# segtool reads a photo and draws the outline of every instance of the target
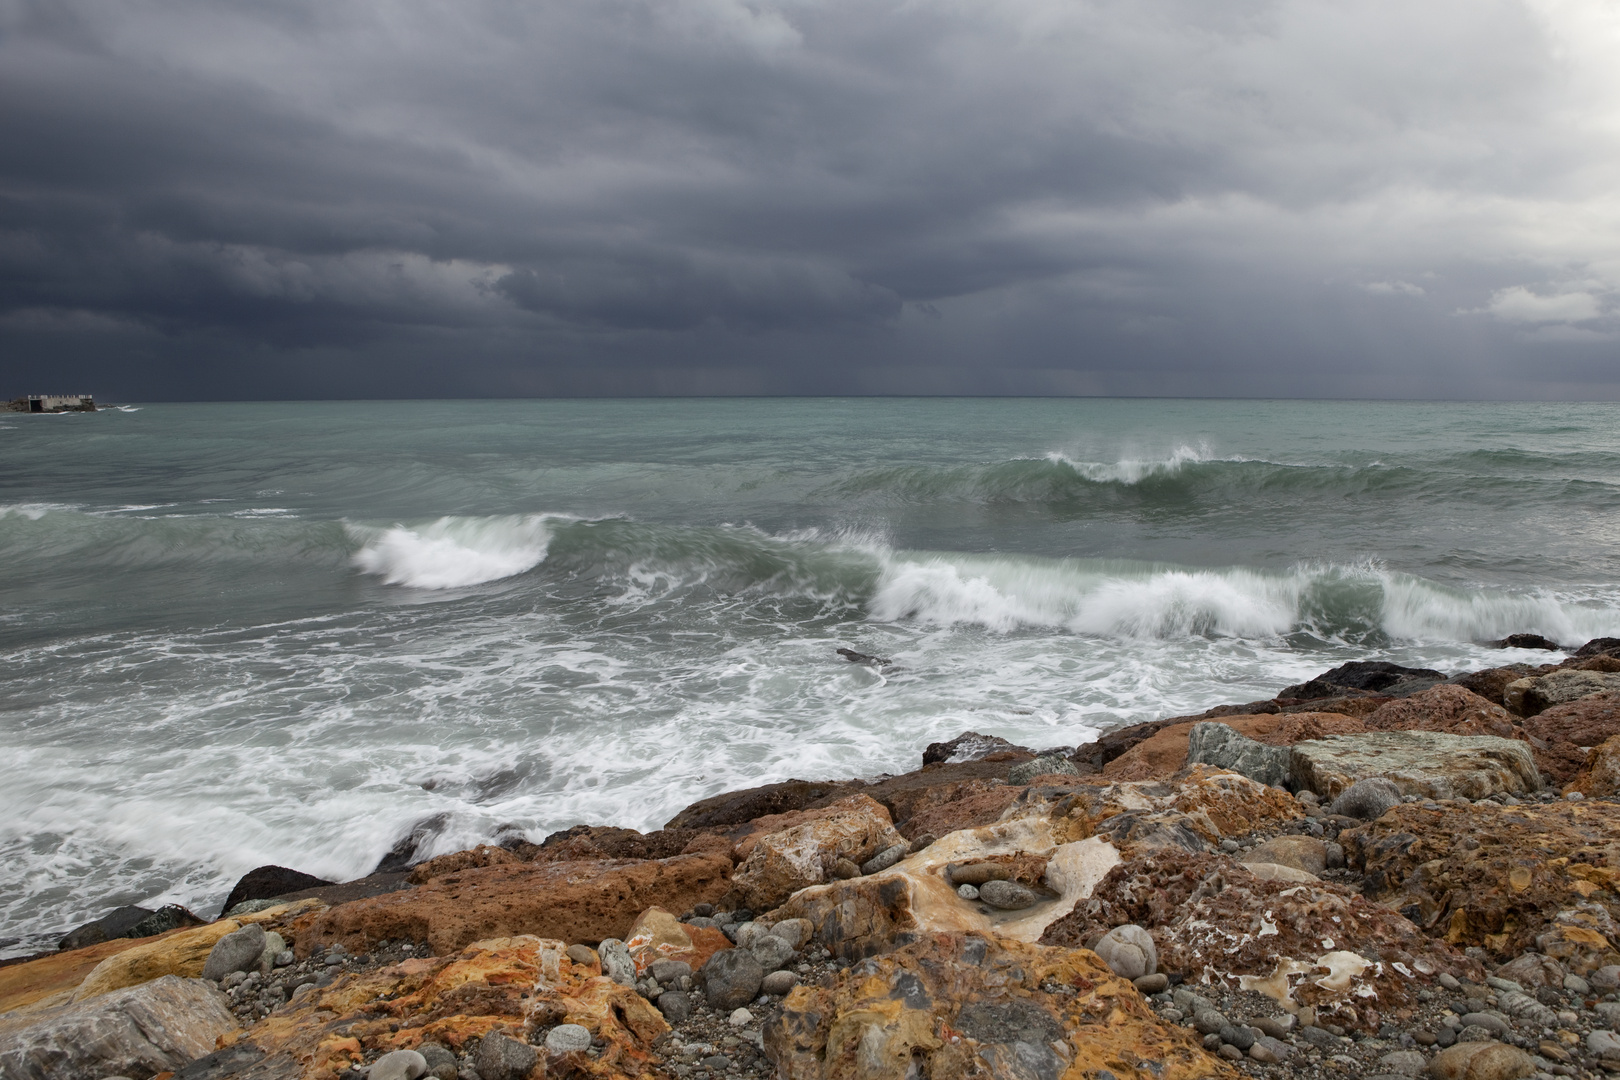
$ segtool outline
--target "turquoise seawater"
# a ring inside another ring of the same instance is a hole
[[[915,768],[924,745],[971,729],[1034,746],[1071,746],[1119,724],[1259,698],[1347,659],[1382,658],[1452,671],[1544,656],[1480,644],[1522,630],[1573,643],[1620,632],[1620,407],[1610,404],[1429,404],[1100,400],[800,399],[141,405],[122,412],[0,417],[0,934],[0,954],[29,951],[114,904],[183,902],[210,916],[238,874],[268,862],[340,879],[366,873],[400,838],[420,832],[419,856],[458,849],[514,829],[534,838],[583,821],[651,828],[706,794],[792,777],[867,775]],[[893,659],[883,671],[841,660],[838,646]]]

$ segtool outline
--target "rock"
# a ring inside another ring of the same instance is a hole
[[[700,969],[713,953],[730,946],[725,934],[717,929],[683,924],[666,911],[656,906],[645,910],[630,927],[624,943],[638,974],[646,973],[662,961],[679,961],[694,970]]]
[[[1201,1049],[1187,1033],[1156,1018],[1144,1000],[1087,951],[1045,948],[974,934],[939,934],[863,963],[837,977],[830,986],[800,988],[784,1002],[781,1017],[765,1024],[765,1048],[781,1080],[821,1080],[832,1077],[904,1078],[912,1068],[917,1076],[1097,1076],[1105,1068],[1118,1080],[1186,1080],[1233,1077],[1231,1069]],[[952,1039],[944,1042],[937,1033],[949,1029]],[[1046,986],[1066,988],[1064,993],[1047,993]]]
[[[1110,929],[1096,944],[1093,949],[1114,974],[1134,981],[1152,975],[1158,970],[1157,952],[1151,935],[1142,927],[1132,924],[1125,924]]]
[[[836,863],[847,862],[855,864],[855,874],[859,874],[858,863],[905,840],[894,829],[887,809],[866,795],[853,795],[818,811],[815,819],[760,837],[741,866],[732,875],[733,889],[741,904],[754,910],[768,910],[775,907],[799,889],[828,880]]]
[[[154,914],[153,910],[137,906],[125,906],[116,909],[107,915],[78,927],[62,938],[57,945],[59,950],[70,950],[100,943],[111,939],[125,936],[127,932]]]
[[[1380,1015],[1415,1005],[1419,985],[1400,968],[1415,974],[1449,970],[1477,979],[1484,973],[1443,942],[1426,938],[1410,921],[1344,887],[1326,882],[1300,883],[1260,880],[1246,867],[1218,855],[1171,855],[1122,863],[1114,868],[1070,914],[1053,922],[1041,937],[1042,944],[1078,947],[1127,922],[1145,928],[1152,936],[1160,968],[1231,980],[1283,1002],[1314,1007],[1323,1020],[1376,1031]],[[1242,936],[1232,935],[1231,927],[1244,927]],[[1377,954],[1380,964],[1365,958]]]
[[[256,962],[245,970],[257,970],[266,976],[278,966],[278,959],[287,951],[285,939],[277,932],[271,931],[264,934],[264,945]],[[290,955],[287,963],[293,962]]]
[[[1563,989],[1584,998],[1592,992],[1592,986],[1587,980],[1572,974],[1564,975],[1561,985]]]
[[[739,1007],[733,1011],[729,1017],[729,1022],[731,1026],[740,1028],[752,1023],[754,1019],[753,1015],[748,1009]]]
[[[1395,907],[1458,947],[1478,946],[1504,961],[1533,949],[1557,959],[1567,972],[1583,975],[1607,963],[1620,963],[1620,957],[1608,959],[1607,931],[1581,923],[1596,917],[1568,905],[1584,895],[1603,912],[1619,907],[1607,853],[1620,843],[1620,816],[1582,803],[1555,802],[1550,804],[1505,806],[1482,802],[1470,806],[1413,803],[1397,807],[1374,822],[1339,833],[1352,864],[1362,867],[1367,897]],[[1551,935],[1546,946],[1538,942],[1542,935]]]
[[[1382,777],[1374,777],[1356,781],[1337,796],[1329,807],[1329,814],[1368,820],[1375,820],[1390,808],[1400,804],[1402,800],[1401,792],[1392,781]]]
[[[929,744],[923,755],[923,765],[954,764],[981,760],[996,755],[1028,754],[1033,755],[1033,751],[1015,745],[1002,738],[982,735],[970,730],[947,742]]]
[[[681,977],[692,977],[694,970],[691,965],[685,961],[665,960],[660,960],[652,963],[648,968],[648,973],[659,983],[666,986],[675,985]]]
[[[1567,704],[1593,695],[1620,691],[1620,673],[1611,673],[1566,669],[1533,678],[1514,682],[1503,693],[1508,708],[1526,717],[1533,717],[1555,706]]]
[[[1191,730],[1199,721],[1186,721],[1166,725],[1104,766],[1103,777],[1113,781],[1168,780],[1186,766]],[[1294,714],[1264,714],[1224,716],[1218,721],[1244,736],[1267,745],[1281,747],[1331,734],[1358,733],[1365,729],[1360,719],[1335,713],[1305,712]]]
[[[1293,1055],[1293,1048],[1286,1043],[1268,1036],[1262,1036],[1254,1042],[1249,1049],[1248,1053],[1253,1060],[1263,1063],[1284,1063]]]
[[[1611,1056],[1620,1054],[1620,1038],[1614,1031],[1599,1029],[1589,1033],[1586,1038],[1586,1046],[1591,1053],[1601,1056]]]
[[[1531,989],[1544,986],[1561,987],[1567,975],[1557,961],[1535,952],[1528,952],[1498,967],[1495,974],[1500,978],[1511,980]]]
[[[1517,731],[1514,719],[1504,707],[1460,686],[1443,684],[1407,697],[1386,703],[1362,718],[1367,731],[1415,730],[1473,736],[1487,735],[1515,739]]]
[[[264,952],[267,938],[263,927],[257,924],[250,924],[227,934],[218,940],[209,953],[202,970],[201,977],[206,980],[217,981],[231,973],[257,967]]]
[[[746,1004],[758,995],[766,973],[752,953],[744,949],[734,949],[714,954],[702,970],[706,1000],[711,1007],[719,1011],[730,1011]]]
[[[1620,735],[1614,735],[1598,745],[1589,756],[1585,777],[1578,783],[1581,793],[1589,797],[1610,797],[1620,794]]]
[[[886,869],[898,862],[908,854],[910,845],[906,842],[901,842],[883,850],[860,866],[861,874],[866,875],[874,874]]]
[[[1259,863],[1273,863],[1303,871],[1314,876],[1320,875],[1326,868],[1326,845],[1319,839],[1309,836],[1285,835],[1272,838],[1251,850],[1240,859],[1244,864]]]
[[[813,925],[805,918],[782,919],[773,925],[770,932],[788,943],[795,951],[802,949],[809,941],[814,931]]]
[[[1066,758],[1048,755],[1038,757],[1014,766],[1009,772],[1007,782],[1012,785],[1027,785],[1037,777],[1051,775],[1078,776],[1080,771]]]
[[[1251,873],[1261,880],[1303,883],[1310,883],[1320,880],[1317,876],[1294,867],[1268,862],[1244,862]]]
[[[0,1018],[0,1074],[11,1080],[53,1080],[58,1077],[147,1076],[176,1069],[215,1050],[216,1040],[239,1030],[226,997],[207,982],[168,975],[143,984],[102,994],[92,1000]]]
[[[418,1045],[417,1050],[425,1059],[428,1073],[438,1080],[456,1080],[458,1070],[455,1056],[443,1046],[434,1042],[424,1042]]]
[[[635,964],[625,943],[617,939],[607,938],[598,943],[597,952],[604,975],[623,986],[631,987],[635,986],[637,973]]]
[[[481,1080],[525,1080],[539,1059],[537,1052],[527,1044],[511,1038],[500,1032],[492,1032],[481,1039],[474,1057],[474,1066]]]
[[[1498,1016],[1486,1011],[1476,1011],[1466,1013],[1460,1016],[1461,1027],[1465,1030],[1470,1027],[1477,1027],[1498,1038],[1510,1033],[1511,1028],[1507,1021]]]
[[[1388,778],[1403,793],[1435,799],[1469,798],[1477,801],[1499,793],[1520,795],[1539,790],[1541,781],[1527,743],[1488,736],[1460,736],[1418,731],[1400,731],[1329,737],[1292,746],[1294,786],[1311,789],[1324,798],[1334,798],[1359,780],[1374,776]]]
[[[1593,638],[1585,643],[1572,655],[1576,658],[1581,658],[1597,656],[1620,656],[1620,638],[1609,637]]]
[[[1302,817],[1301,804],[1286,792],[1232,772],[1221,771],[1206,765],[1192,765],[1178,781],[1175,791],[1168,801],[1169,808],[1197,819],[1201,814],[1216,831],[1205,838],[1214,841],[1219,836],[1242,835],[1254,830],[1297,820]]]
[[[288,868],[274,865],[265,865],[251,870],[240,878],[229,893],[221,909],[222,913],[229,913],[237,905],[247,901],[272,899],[296,892],[332,885],[331,881]]]
[[[678,1024],[688,1019],[692,1012],[692,999],[688,992],[677,990],[667,990],[658,996],[656,1003],[659,1010],[671,1024]]]
[[[776,970],[766,975],[762,981],[762,992],[774,996],[784,996],[800,983],[800,979],[796,973],[784,970]]]
[[[971,884],[964,883],[956,887],[956,892],[962,899],[970,901],[975,901],[979,899],[980,895],[978,888]]]
[[[370,1065],[366,1072],[366,1080],[416,1080],[428,1072],[428,1062],[424,1055],[414,1050],[407,1049],[388,1052],[380,1057]]]
[[[1558,1019],[1554,1011],[1527,994],[1516,991],[1509,991],[1499,994],[1498,1009],[1510,1017],[1531,1023],[1539,1027],[1548,1028],[1555,1028],[1559,1026]]]
[[[366,952],[381,939],[425,940],[436,955],[450,955],[483,938],[528,934],[567,941],[595,941],[627,934],[638,916],[656,903],[684,910],[695,903],[715,901],[726,894],[732,861],[726,854],[705,853],[642,861],[614,860],[571,861],[476,867],[435,878],[413,889],[351,901],[331,908],[310,920],[299,933],[298,945],[339,942],[354,952]]]
[[[1612,992],[1620,990],[1620,964],[1604,965],[1590,973],[1589,978],[1593,988],[1607,992]]]
[[[1032,906],[1036,901],[1037,897],[1031,890],[1015,882],[1002,880],[986,881],[979,889],[979,899],[995,908],[1006,910],[1020,910]]]
[[[588,946],[581,944],[575,944],[568,947],[565,954],[571,962],[584,965],[599,963],[599,959],[595,951]]]
[[[1193,1029],[1204,1035],[1218,1035],[1225,1028],[1229,1026],[1229,1022],[1223,1014],[1213,1009],[1205,1009],[1194,1014],[1193,1021]]]
[[[1533,674],[1536,670],[1527,664],[1515,664],[1451,677],[1446,683],[1462,687],[1496,705],[1504,705],[1504,691],[1509,684]]]
[[[1306,683],[1285,688],[1278,693],[1277,698],[1308,699],[1314,697],[1324,697],[1344,689],[1372,692],[1385,691],[1404,683],[1411,684],[1428,681],[1437,682],[1445,680],[1443,673],[1429,669],[1410,668],[1382,661],[1352,661],[1317,676]],[[1316,683],[1324,692],[1319,692],[1310,683]]]
[[[826,877],[833,880],[848,880],[862,876],[860,868],[854,861],[846,858],[839,858],[834,860],[826,872]]]
[[[1193,724],[1188,735],[1187,764],[1202,764],[1235,772],[1265,785],[1280,786],[1285,784],[1290,774],[1290,755],[1287,747],[1269,746],[1244,736],[1227,724],[1212,722]]]
[[[767,973],[777,971],[792,962],[795,956],[795,951],[786,941],[772,934],[767,933],[761,935],[748,947],[763,971]]]
[[[592,1035],[589,1029],[579,1024],[565,1023],[552,1028],[545,1036],[545,1045],[548,1052],[558,1054],[582,1052],[590,1048],[592,1041]]]
[[[1264,1035],[1277,1039],[1286,1039],[1296,1023],[1294,1016],[1287,1014],[1280,1017],[1259,1017],[1252,1020],[1251,1024]]]
[[[1554,651],[1561,651],[1562,647],[1555,642],[1541,635],[1532,633],[1516,633],[1499,640],[1485,643],[1490,647],[1501,649],[1532,649]]]
[[[1378,1061],[1378,1066],[1384,1074],[1415,1077],[1422,1074],[1427,1066],[1427,1061],[1423,1054],[1413,1051],[1396,1051],[1383,1055]]]

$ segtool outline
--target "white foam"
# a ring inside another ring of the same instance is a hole
[[[1175,475],[1188,465],[1218,461],[1239,462],[1249,460],[1241,457],[1217,457],[1206,443],[1195,447],[1183,444],[1175,448],[1166,456],[1158,458],[1122,458],[1112,461],[1091,461],[1079,460],[1059,452],[1050,452],[1044,456],[1047,461],[1067,466],[1086,479],[1101,483],[1110,482],[1134,485],[1148,478]]]
[[[529,571],[544,561],[550,541],[549,515],[489,517],[443,517],[427,525],[413,528],[401,524],[382,530],[353,525],[346,526],[351,534],[363,544],[353,557],[354,565],[364,572],[382,577],[388,583],[428,589],[459,588],[502,579]]]

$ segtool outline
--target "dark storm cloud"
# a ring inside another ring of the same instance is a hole
[[[1620,396],[1616,202],[1620,18],[1598,0],[1341,5],[1317,2],[818,2],[715,0],[405,3],[0,0],[0,374],[13,392],[63,380],[127,397],[332,393],[1005,392]]]

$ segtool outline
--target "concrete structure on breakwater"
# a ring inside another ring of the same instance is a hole
[[[28,395],[0,404],[0,411],[36,413],[88,412],[98,411],[92,395]]]

